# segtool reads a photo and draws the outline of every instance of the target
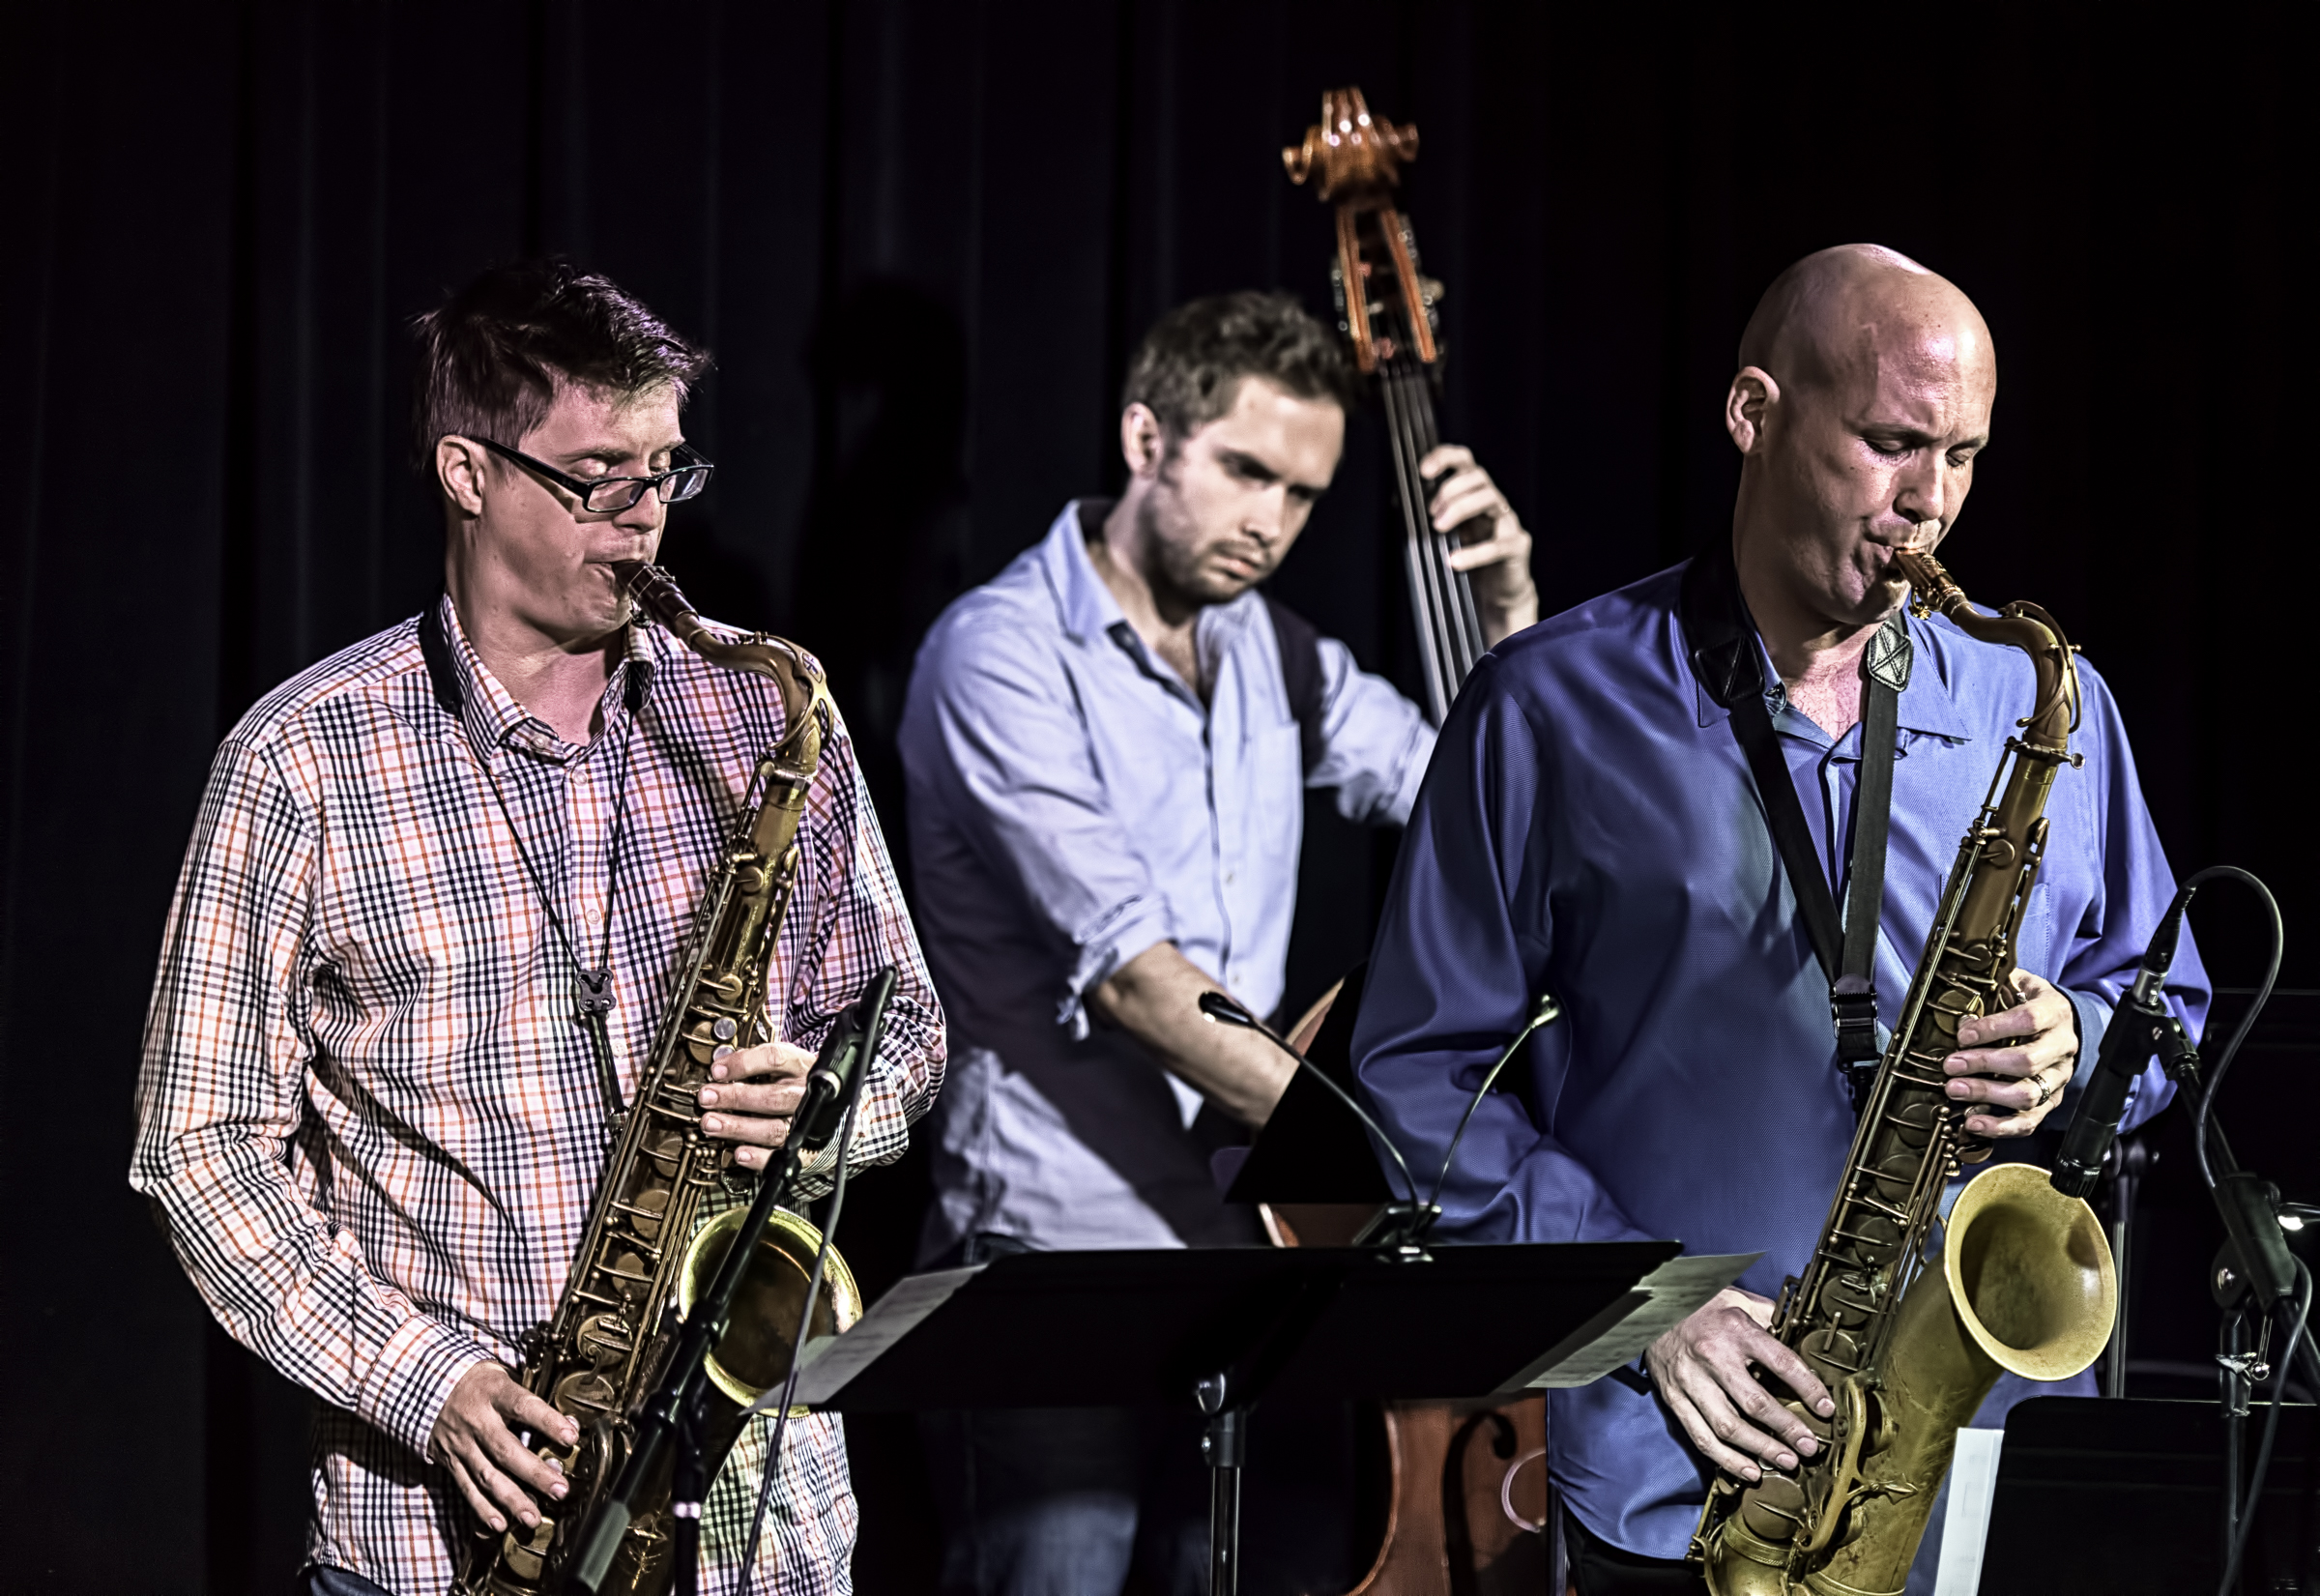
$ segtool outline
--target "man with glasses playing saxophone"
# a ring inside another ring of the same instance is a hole
[[[654,556],[670,503],[698,494],[712,469],[682,443],[679,409],[708,361],[611,281],[553,262],[490,271],[419,321],[418,444],[445,508],[447,594],[425,612],[316,665],[259,701],[219,750],[177,892],[145,1037],[132,1182],[153,1199],[182,1263],[225,1329],[321,1398],[304,1591],[434,1596],[450,1587],[477,1525],[535,1524],[566,1485],[524,1435],[573,1441],[572,1422],[515,1381],[526,1339],[553,1314],[612,1141],[607,1120],[633,1097],[700,894],[785,712],[773,683],[710,666],[632,613],[615,566]],[[774,959],[773,1042],[729,1053],[701,1092],[701,1128],[757,1172],[782,1142],[820,1035],[882,966],[901,977],[852,1146],[856,1165],[896,1157],[940,1083],[942,1023],[842,727],[834,727],[806,800],[799,885]],[[821,1415],[790,1422],[762,1544],[746,1549],[770,1425],[753,1422],[703,1507],[703,1591],[729,1589],[751,1553],[758,1586],[800,1594],[843,1589],[856,1521],[838,1421]],[[800,1195],[827,1189],[826,1151]]]
[[[1568,1017],[1532,1043],[1519,1082],[1478,1105],[1448,1185],[1438,1235],[1484,1242],[1678,1238],[1697,1254],[1763,1252],[1740,1282],[1658,1340],[1632,1378],[1552,1394],[1552,1459],[1580,1596],[1703,1588],[1685,1556],[1711,1478],[1793,1470],[1817,1443],[1756,1371],[1827,1415],[1830,1392],[1767,1327],[1783,1277],[1805,1272],[1854,1133],[1845,1058],[1874,1059],[1879,1020],[1861,1000],[1884,994],[1883,1025],[1895,1022],[1957,849],[2035,691],[2023,653],[1971,639],[1946,619],[1907,618],[1896,548],[1935,542],[1957,523],[1990,428],[1996,371],[1988,328],[1957,287],[1890,250],[1855,245],[1808,256],[1773,283],[1745,332],[1725,420],[1744,461],[1729,544],[1535,626],[1485,658],[1445,727],[1413,814],[1374,958],[1353,1049],[1362,1083],[1413,1166],[1438,1162],[1481,1075],[1544,989]],[[2059,773],[2042,876],[2016,944],[2015,1006],[1964,1024],[1943,1066],[1966,1134],[2014,1146],[2063,1108],[2174,888],[2109,688],[2083,663],[2082,767]],[[1786,764],[1822,885],[1842,903],[1867,825],[1856,812],[1864,759],[1893,760],[1889,834],[1867,994],[1820,965],[1786,870],[1736,730]],[[2206,982],[2187,941],[2172,972],[2175,1002],[2196,1025]],[[1872,672],[1896,708],[1880,748],[1866,737]],[[2130,1123],[2158,1110],[2170,1089],[2156,1066],[2136,1083]],[[1852,1046],[1832,1030],[1832,990],[1844,995]],[[1721,642],[1745,670],[1695,666]]]

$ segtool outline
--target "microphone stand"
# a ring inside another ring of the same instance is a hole
[[[1208,1021],[1257,1031],[1320,1082],[1348,1109],[1394,1162],[1406,1198],[1387,1203],[1351,1242],[1395,1262],[1431,1262],[1422,1239],[1441,1212],[1439,1199],[1459,1145],[1476,1108],[1509,1061],[1535,1030],[1560,1017],[1561,1007],[1550,995],[1535,998],[1524,1025],[1484,1077],[1458,1123],[1431,1195],[1423,1200],[1400,1147],[1353,1095],[1227,993],[1209,990],[1198,1001]],[[1245,1461],[1248,1398],[1233,1399],[1250,1384],[1220,1372],[1196,1380],[1194,1398],[1207,1421],[1202,1445],[1211,1474],[1210,1596],[1230,1596],[1237,1589],[1240,1472]],[[1323,1304],[1316,1300],[1283,1317],[1303,1335],[1302,1317],[1317,1315]]]
[[[2110,1245],[2117,1284],[2118,1316],[2103,1379],[2103,1397],[2113,1400],[2125,1399],[2132,1285],[2132,1249],[2135,1212],[2141,1183],[2158,1156],[2139,1135],[2119,1139],[2109,1159],[2110,1186]]]
[[[2244,1226],[2227,1194],[2232,1184],[2254,1179],[2240,1168],[2219,1124],[2211,1121],[2205,1131],[2209,1169],[2216,1182],[2212,1195],[2226,1224],[2227,1237],[2209,1269],[2208,1288],[2219,1316],[2217,1354],[2219,1410],[2223,1431],[2223,1475],[2221,1494],[2220,1554],[2223,1565],[2236,1573],[2245,1523],[2259,1506],[2252,1494],[2244,1501],[2242,1473],[2248,1418],[2256,1387],[2275,1373],[2269,1361],[2273,1302],[2260,1302],[2236,1240]],[[2159,1053],[2170,1078],[2195,1102],[2205,1096],[2200,1058],[2178,1022],[2161,1031]],[[2283,1400],[2287,1367],[2281,1367],[2274,1403]],[[2251,1313],[2259,1319],[2259,1330],[2251,1340],[2248,1321]],[[2271,1224],[2275,1238],[2280,1235],[2276,1208]],[[2291,1344],[2282,1364],[2292,1364],[2297,1348]],[[2263,1252],[2263,1243],[2250,1236],[2251,1250]],[[2260,1494],[2261,1476],[2248,1483]],[[2258,1183],[2276,1200],[2276,1188]],[[2284,1256],[2284,1240],[2274,1241]]]
[[[2217,1356],[2224,1460],[2220,1548],[2226,1592],[2236,1582],[2253,1515],[2257,1511],[2279,1404],[2286,1399],[2287,1377],[2301,1351],[2315,1386],[2320,1388],[2320,1366],[2299,1312],[2276,1371],[2268,1358],[2274,1317],[2295,1300],[2302,1268],[2285,1245],[2284,1232],[2304,1227],[2305,1209],[2282,1203],[2276,1187],[2240,1167],[2208,1103],[2213,1078],[2204,1078],[2200,1056],[2179,1023],[2171,1020],[2156,1034],[2157,1051],[2166,1072],[2202,1113],[2205,1161],[2211,1195],[2227,1233],[2207,1276],[2210,1294],[2219,1314]],[[2247,1421],[2256,1388],[2277,1375],[2256,1469],[2242,1491]],[[2253,1008],[2226,1046],[2227,1060],[2252,1025]]]
[[[707,1395],[707,1361],[729,1325],[735,1299],[772,1214],[792,1190],[812,1138],[810,1132],[843,1097],[850,1101],[871,1065],[868,1057],[857,1057],[845,1068],[847,1051],[876,1040],[896,983],[892,969],[882,970],[858,1002],[834,1023],[808,1080],[777,1170],[759,1177],[754,1201],[707,1290],[684,1320],[683,1331],[652,1394],[638,1412],[629,1456],[582,1529],[570,1583],[589,1596],[600,1591],[642,1498],[671,1449],[680,1547],[689,1528],[693,1556],[678,1564],[679,1580],[696,1579],[700,1503],[707,1493],[700,1457],[698,1411]],[[689,1482],[695,1494],[681,1494]]]

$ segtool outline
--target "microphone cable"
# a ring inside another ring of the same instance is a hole
[[[2255,892],[2265,911],[2270,944],[2265,972],[2248,1008],[2235,1026],[2204,1082],[2196,1103],[2192,1129],[2195,1159],[2203,1184],[2220,1211],[2223,1203],[2208,1148],[2218,1090],[2274,991],[2284,953],[2284,922],[2276,899],[2265,884],[2250,872],[2233,865],[2218,865],[2199,870],[2182,884],[2168,913],[2187,914],[2191,896],[2209,880],[2234,880]],[[2307,1324],[2313,1280],[2304,1262],[2290,1255],[2298,1285],[2294,1312],[2249,1481],[2218,1590],[2220,1596],[2229,1596],[2237,1582],[2252,1523],[2260,1508],[2264,1482],[2273,1457],[2280,1409],[2286,1399],[2287,1377],[2302,1350],[2316,1382],[2320,1382],[2320,1353],[2313,1347]],[[2264,1322],[2272,1325],[2286,1304],[2267,1304]]]
[[[1408,1239],[1417,1240],[1439,1215],[1439,1201],[1458,1149],[1474,1114],[1505,1067],[1532,1034],[1563,1015],[1560,1003],[1550,994],[1543,993],[1533,1000],[1526,1022],[1497,1058],[1468,1100],[1452,1138],[1429,1198],[1421,1206],[1413,1175],[1399,1148],[1367,1111],[1332,1078],[1290,1046],[1227,994],[1213,990],[1201,998],[1200,1006],[1208,1019],[1258,1030],[1328,1088],[1357,1117],[1371,1135],[1391,1154],[1402,1175],[1414,1228]]]
[[[853,1095],[839,1132],[830,1204],[821,1235],[793,1343],[790,1364],[768,1442],[749,1532],[743,1547],[741,1567],[734,1588],[738,1596],[750,1596],[763,1527],[781,1465],[782,1449],[806,1343],[843,1207],[850,1171],[851,1145],[860,1115],[860,1098],[885,1028],[886,1005],[881,1001],[858,1044]]]
[[[2194,1150],[2202,1180],[2212,1197],[2217,1184],[2208,1150],[2208,1135],[2218,1089],[2272,994],[2283,958],[2284,925],[2276,901],[2267,886],[2250,872],[2236,866],[2220,865],[2205,868],[2187,880],[2177,893],[2181,909],[2187,912],[2190,896],[2200,885],[2211,879],[2235,879],[2251,888],[2261,900],[2269,920],[2270,951],[2265,973],[2253,1001],[2233,1030],[2208,1076],[2196,1107],[2193,1128]]]

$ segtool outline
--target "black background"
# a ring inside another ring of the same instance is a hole
[[[1281,284],[1325,305],[1326,213],[1284,180],[1276,154],[1345,81],[1425,139],[1407,202],[1431,272],[1448,282],[1445,432],[1475,447],[1531,525],[1550,612],[1671,563],[1726,526],[1737,466],[1717,416],[1740,325],[1773,274],[1814,247],[1874,239],[1948,274],[1986,311],[2003,360],[1997,431],[1951,564],[1980,599],[2039,598],[2117,689],[2159,826],[2178,867],[2229,858],[2273,881],[2294,933],[2319,899],[2299,746],[2307,681],[2312,320],[2301,235],[2312,153],[2284,11],[2011,7],[1766,20],[1753,13],[1359,3],[660,4],[242,4],[19,9],[0,123],[10,199],[0,268],[0,467],[7,540],[0,949],[0,1206],[9,1224],[0,1495],[21,1526],[9,1581],[102,1592],[279,1590],[302,1514],[300,1399],[215,1331],[123,1181],[139,1028],[161,919],[211,749],[264,686],[420,607],[439,583],[438,518],[408,462],[402,321],[487,262],[555,248],[614,276],[719,356],[687,428],[721,472],[710,497],[679,513],[665,556],[713,614],[789,630],[827,657],[890,810],[893,768],[881,761],[916,635],[948,596],[1034,540],[1065,499],[1116,480],[1113,401],[1127,349],[1160,309],[1202,291]],[[1378,669],[1401,670],[1404,640],[1375,441],[1367,424],[1277,590]],[[1379,851],[1320,822],[1306,862],[1292,1001],[1361,949]],[[894,1436],[863,1436],[864,1589],[914,1589],[930,1534]],[[2308,1051],[2294,1006],[2230,1094],[2290,1184],[2309,1181],[2308,1135],[2282,1096]],[[911,1174],[865,1178],[848,1242],[870,1285],[901,1266]],[[2164,1160],[2151,1196],[2178,1235],[2142,1286],[2190,1300],[2208,1233],[2196,1196]],[[2200,922],[2219,980],[2250,985],[2261,949],[2254,919],[2220,888]],[[2190,1311],[2153,1332],[2155,1352],[2195,1361],[2204,1324]],[[2287,984],[2320,985],[2310,941],[2290,941]]]

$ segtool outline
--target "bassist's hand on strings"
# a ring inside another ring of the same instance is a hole
[[[737,1144],[736,1162],[744,1169],[762,1172],[773,1152],[785,1144],[790,1121],[802,1100],[805,1080],[815,1061],[815,1053],[785,1042],[738,1049],[710,1064],[711,1085],[700,1088],[699,1100],[704,1113],[701,1129],[706,1137]]]
[[[2067,996],[2043,978],[2016,969],[2012,979],[2017,1001],[2015,1006],[1963,1023],[1958,1031],[1962,1050],[1945,1059],[1951,1102],[1969,1108],[1962,1129],[1973,1136],[2005,1140],[2029,1135],[2058,1105],[2073,1076],[2079,1048],[2074,1006]]]
[[[1487,644],[1492,646],[1538,621],[1538,595],[1530,571],[1531,537],[1504,494],[1464,446],[1444,444],[1430,451],[1420,462],[1420,472],[1435,489],[1427,510],[1436,531],[1446,534],[1477,521],[1484,523],[1466,531],[1467,543],[1449,552],[1446,562],[1455,569],[1467,572]]]
[[[1779,1379],[1824,1419],[1835,1411],[1826,1387],[1794,1352],[1768,1332],[1775,1305],[1768,1298],[1728,1287],[1655,1341],[1644,1355],[1655,1389],[1699,1453],[1721,1468],[1753,1484],[1761,1478],[1764,1465],[1787,1472],[1817,1450],[1818,1442],[1803,1419],[1762,1385],[1755,1371],[1760,1368]]]

